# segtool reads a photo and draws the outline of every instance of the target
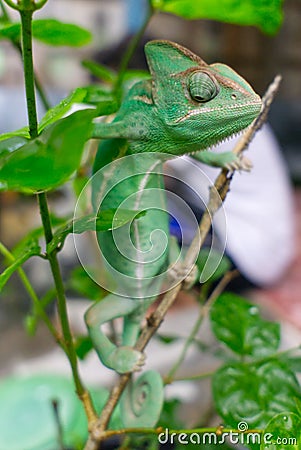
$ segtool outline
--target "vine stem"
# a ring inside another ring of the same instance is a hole
[[[147,27],[154,13],[154,10],[150,3],[148,12],[144,21],[141,27],[137,33],[133,36],[124,54],[119,68],[118,75],[115,86],[115,91],[119,91],[122,82],[127,68],[130,61],[141,39],[144,34]]]
[[[35,72],[34,73],[34,80],[36,89],[39,95],[41,101],[45,110],[46,111],[51,108],[50,102],[49,101],[44,90],[40,81]],[[10,16],[7,11],[3,3],[4,0],[0,0],[0,6],[3,16],[4,19],[9,23],[13,23]],[[21,56],[22,58],[22,48],[18,39],[18,41],[11,39],[11,43]]]
[[[96,415],[89,393],[86,390],[81,380],[78,368],[77,358],[74,346],[68,318],[65,293],[63,282],[56,252],[54,251],[47,254],[50,265],[56,289],[57,297],[57,304],[61,326],[63,337],[61,340],[62,345],[70,364],[77,394],[83,403],[89,423],[95,419]],[[33,139],[37,137],[38,133],[38,129],[36,105],[34,81],[33,61],[32,52],[32,20],[33,12],[30,3],[24,1],[20,10],[21,20],[21,37],[23,57],[26,97],[30,137]],[[46,243],[47,244],[51,241],[53,236],[51,223],[46,194],[43,192],[38,194],[38,199],[41,218],[43,226]]]
[[[197,320],[192,328],[191,332],[185,342],[181,352],[178,358],[168,373],[164,378],[164,383],[169,384],[174,381],[174,377],[179,368],[182,364],[186,356],[188,350],[191,345],[194,341],[196,335],[204,319],[208,314],[212,305],[218,297],[224,290],[230,281],[240,273],[236,270],[232,270],[234,271],[227,272],[222,278],[210,295],[204,305],[201,306],[199,314]]]
[[[23,269],[19,267],[17,271],[22,282],[25,288],[33,302],[35,309],[39,315],[43,320],[56,341],[61,346],[59,336],[55,328],[45,312],[28,278]],[[11,263],[15,263],[15,258],[13,254],[5,247],[3,243],[0,243],[0,253]]]
[[[210,193],[208,205],[203,215],[199,225],[199,229],[188,250],[184,262],[184,269],[192,267],[196,256],[201,248],[210,229],[213,216],[218,210],[225,199],[230,187],[233,173],[224,168],[218,176]],[[119,400],[131,377],[131,373],[121,375],[113,388],[100,416],[94,423],[90,431],[89,437],[83,450],[95,450],[99,449],[99,445],[111,432],[106,430],[108,424],[112,414]],[[183,281],[166,293],[158,307],[148,318],[146,323],[134,348],[142,352],[163,321],[167,312],[174,302],[178,294],[182,287]],[[258,130],[259,130],[266,120],[270,106],[279,88],[282,77],[278,75],[269,86],[262,100],[263,106],[260,114],[245,132],[233,150],[235,154],[240,155],[246,149]]]

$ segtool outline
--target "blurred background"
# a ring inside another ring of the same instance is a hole
[[[254,27],[234,25],[207,20],[188,21],[172,15],[161,13],[153,16],[130,67],[147,69],[143,54],[143,44],[149,39],[169,39],[189,48],[209,63],[220,61],[229,65],[246,78],[261,96],[276,74],[281,74],[283,78],[280,90],[272,106],[269,118],[268,140],[259,140],[256,163],[261,166],[261,171],[254,183],[267,192],[264,213],[258,208],[254,227],[263,219],[270,207],[273,214],[267,224],[274,238],[267,247],[268,256],[259,270],[269,271],[269,264],[278,266],[273,275],[267,282],[255,274],[249,276],[248,267],[243,274],[249,299],[256,301],[264,307],[268,316],[282,321],[288,346],[300,342],[301,316],[301,157],[301,0],[285,0],[283,4],[284,18],[283,23],[276,36],[269,36]],[[130,37],[139,30],[146,14],[146,3],[142,0],[50,0],[36,17],[52,17],[88,28],[93,33],[93,43],[80,48],[60,47],[52,48],[34,41],[34,56],[36,71],[53,106],[77,86],[91,84],[91,77],[81,64],[82,59],[93,59],[117,69],[119,59]],[[24,330],[23,319],[29,309],[30,302],[17,276],[14,276],[1,294],[0,311],[0,375],[29,372],[22,362],[32,362],[33,367],[48,369],[53,363],[54,359],[37,363],[37,358],[43,358],[54,350],[54,343],[43,327],[38,327],[37,338],[29,338]],[[0,133],[16,129],[26,124],[26,113],[24,96],[22,67],[19,56],[9,43],[3,40],[0,46]],[[10,249],[32,228],[41,225],[35,199],[9,192],[0,194],[0,240]],[[35,259],[24,266],[40,296],[51,287],[51,278],[47,268]],[[74,204],[69,191],[65,189],[49,196],[51,206],[57,214],[72,213]],[[68,239],[66,247],[61,256],[63,273],[67,276],[78,262],[72,240]],[[85,308],[74,301],[71,313],[74,329],[83,332],[82,313]],[[193,298],[185,293],[178,308],[193,306]],[[283,225],[285,240],[273,235],[278,222]],[[55,359],[59,372],[67,370],[64,362]],[[89,369],[82,368],[89,381],[96,381]],[[194,311],[189,310],[185,322],[188,326]],[[269,159],[265,158],[265,145],[271,149]],[[43,107],[39,103],[39,114],[43,115]],[[283,187],[283,198],[279,192],[279,184]],[[259,205],[261,191],[257,191]],[[285,259],[284,264],[280,261],[282,254]],[[175,316],[174,325],[180,320]],[[16,18],[15,13],[10,11],[11,16]],[[70,298],[74,296],[71,289]]]

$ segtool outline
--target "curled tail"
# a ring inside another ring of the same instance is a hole
[[[143,427],[147,428],[152,427],[156,424],[160,416],[164,398],[163,393],[163,384],[162,379],[158,372],[152,370],[144,372],[137,380],[131,379],[126,389],[121,398],[120,406],[122,422],[125,428]]]

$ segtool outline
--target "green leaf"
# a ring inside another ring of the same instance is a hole
[[[227,425],[234,427],[236,429],[239,422],[243,421],[247,422],[249,429],[264,428],[272,417],[279,413],[286,411],[296,412],[296,399],[300,399],[300,387],[294,374],[279,360],[272,360],[259,364],[252,364],[234,363],[225,365],[214,374],[213,379],[213,391],[214,399],[217,410]]]
[[[94,301],[98,301],[105,297],[107,293],[104,289],[94,282],[83,267],[79,266],[72,271],[68,285],[69,285],[70,289],[78,293],[86,298],[90,299]],[[93,269],[91,267],[90,273],[93,273]]]
[[[282,8],[283,0],[197,0],[193,1],[189,0],[151,0],[155,9],[170,13],[172,13],[187,19],[209,19],[241,25],[252,25],[257,27],[264,32],[268,34],[275,34],[278,30],[282,22],[283,17]]]
[[[40,254],[41,250],[39,245],[37,239],[31,239],[27,244],[27,248],[16,258],[14,262],[3,271],[0,276],[0,292],[4,286],[7,282],[13,273],[25,262],[30,258],[33,256],[38,255]]]
[[[284,355],[286,356],[282,356],[281,359],[293,372],[301,372],[301,356],[292,356]]]
[[[9,137],[8,139],[1,141],[1,138],[0,141],[0,160],[1,162],[1,158],[13,152],[27,143],[28,143],[28,139],[18,136],[12,136],[14,137]]]
[[[87,30],[75,24],[64,23],[56,19],[40,19],[32,21],[32,28],[33,38],[34,38],[46,44],[54,46],[66,46],[77,47],[89,44],[92,39],[91,33]],[[0,28],[0,39],[2,38],[9,39],[16,42],[20,41],[21,24],[17,22],[12,24],[8,24]]]
[[[14,23],[6,23],[0,27],[0,39],[8,39],[17,42],[20,40],[20,36],[21,24],[18,22]]]
[[[116,112],[120,106],[118,101],[115,95],[111,92],[101,87],[95,85],[91,85],[86,87],[86,95],[82,102],[94,105],[98,108],[96,110],[98,116],[112,114]]]
[[[44,237],[44,230],[42,226],[40,226],[29,231],[14,247],[11,252],[15,258],[19,258],[26,250],[31,244],[34,240],[37,242],[39,238]],[[57,227],[62,225],[66,223],[69,219],[69,217],[60,217],[53,214],[50,214],[51,223],[53,227]]]
[[[84,146],[90,135],[90,130],[95,111],[88,110],[76,111],[71,115],[52,124],[48,127],[36,138],[12,152],[4,156],[0,162],[0,180],[6,187],[6,189],[22,192],[39,192],[48,190],[58,186],[65,182],[79,166]]]
[[[60,119],[70,110],[71,106],[75,103],[79,103],[83,102],[87,94],[86,88],[78,88],[73,91],[57,105],[50,109],[41,120],[39,124],[39,133],[46,127]]]
[[[226,272],[230,270],[231,266],[231,262],[226,256],[215,250],[211,249],[201,249],[197,259],[196,264],[201,274],[201,280],[206,280],[215,281],[223,276]]]
[[[265,429],[263,435],[264,439],[260,447],[261,450],[299,450],[301,442],[301,417],[291,412],[279,414],[272,418]]]
[[[116,80],[117,76],[116,72],[109,68],[99,63],[92,61],[87,60],[83,60],[82,63],[83,67],[84,67],[93,75],[103,81],[110,83],[114,83]]]
[[[27,315],[24,320],[24,326],[26,331],[28,335],[32,337],[35,336],[37,328],[37,320],[35,316],[31,315]]]
[[[61,249],[67,236],[72,233],[81,234],[87,231],[107,231],[119,228],[129,222],[140,217],[146,213],[142,211],[115,209],[106,210],[100,211],[98,215],[90,214],[73,220],[56,232],[52,240],[47,247],[47,252],[50,253],[56,249]]]
[[[248,302],[243,298],[228,292],[222,294],[216,301],[211,309],[210,316],[213,332],[217,338],[228,346],[233,351],[241,355],[251,355],[254,357],[263,357],[274,353],[278,348],[280,340],[280,328],[279,324],[266,321],[262,319],[259,314],[258,307]]]
[[[54,19],[41,19],[37,20],[34,20],[32,26],[33,37],[46,44],[54,46],[65,46],[78,47],[86,45],[90,43],[92,39],[91,33],[87,30],[77,25],[68,23],[64,23],[58,20]]]
[[[0,135],[0,142],[12,138],[20,137],[21,138],[28,139],[29,141],[30,137],[29,131],[28,127],[23,127],[23,128],[10,132],[4,133]],[[25,144],[25,141],[24,142]]]
[[[79,359],[84,360],[87,355],[93,348],[93,344],[91,338],[88,336],[77,336],[75,340],[75,350],[77,355]]]
[[[158,334],[155,335],[158,340],[162,343],[167,345],[173,343],[178,340],[181,338],[178,336],[172,335],[168,335],[164,334],[164,335],[156,333]]]
[[[32,303],[32,311],[25,317],[24,322],[24,326],[26,331],[30,336],[34,336],[36,332],[38,324],[41,319],[39,312],[36,308],[36,307],[34,303]],[[45,310],[50,303],[56,298],[56,290],[55,288],[51,288],[42,298],[40,298],[39,302],[42,308]]]
[[[78,103],[93,103],[88,101],[90,95],[89,91],[90,87],[80,87],[71,92],[71,93],[58,104],[53,107],[54,108],[49,109],[45,115],[41,120],[38,126],[39,135],[44,128],[57,121],[67,114],[73,104]],[[7,139],[20,137],[20,143],[26,143],[26,139],[30,140],[29,130],[27,126],[17,130],[0,135],[0,142]],[[1,156],[1,150],[7,144],[0,144],[0,158]],[[108,99],[103,96],[102,99],[104,101],[108,101]],[[14,142],[18,142],[17,140]]]

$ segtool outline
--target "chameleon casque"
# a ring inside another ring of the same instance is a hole
[[[170,266],[170,245],[168,217],[166,213],[165,198],[161,165],[173,155],[189,155],[202,162],[221,167],[244,168],[244,161],[239,159],[231,152],[219,154],[205,150],[248,126],[260,112],[261,100],[246,81],[228,66],[219,63],[208,65],[199,57],[180,45],[168,41],[158,40],[147,43],[145,50],[151,78],[137,83],[130,89],[112,123],[94,123],[93,138],[104,139],[99,146],[95,162],[92,201],[95,210],[124,208],[148,211],[145,215],[115,230],[97,233],[98,243],[105,262],[104,266],[117,284],[102,301],[91,306],[85,314],[86,323],[95,349],[103,364],[121,374],[140,370],[144,362],[144,355],[133,348],[138,338],[141,322],[148,307],[155,300]],[[125,396],[122,400],[122,417],[125,426],[153,426],[159,418],[162,400],[162,384],[160,376],[155,371],[147,371],[141,378],[137,412],[130,412],[130,402]],[[123,317],[123,332],[120,345],[115,345],[100,328],[103,324],[118,317]],[[144,415],[142,411],[141,403],[146,403]],[[130,384],[128,391],[135,389]]]

